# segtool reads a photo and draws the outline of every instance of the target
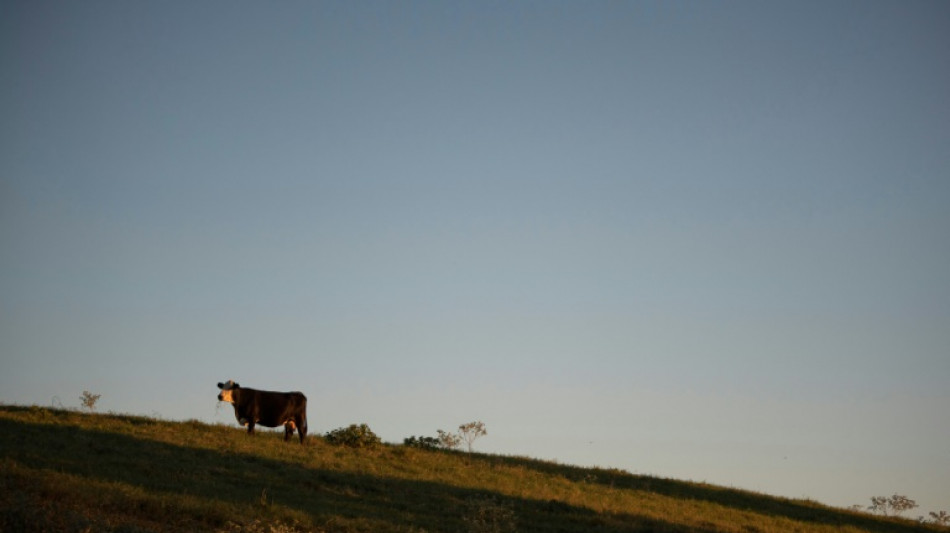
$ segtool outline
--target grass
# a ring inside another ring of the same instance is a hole
[[[282,434],[262,433],[248,437],[241,428],[193,421],[173,422],[135,416],[89,414],[66,410],[0,405],[0,531],[103,531],[107,532],[194,531],[267,533],[322,532],[472,532],[476,533],[597,531],[606,533],[649,532],[907,532],[948,531],[937,527],[823,506],[814,502],[771,497],[756,493],[609,470],[579,468],[525,458],[426,450],[384,444],[374,449],[353,449],[331,446],[319,437],[309,437],[306,446],[282,442]]]

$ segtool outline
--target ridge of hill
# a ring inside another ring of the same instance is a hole
[[[259,533],[332,532],[586,532],[623,533],[644,531],[714,533],[789,532],[915,532],[948,531],[940,527],[828,507],[811,501],[780,498],[742,490],[627,473],[619,470],[576,467],[519,457],[411,448],[399,444],[357,449],[329,445],[321,436],[309,437],[306,444],[284,443],[280,434],[267,432],[248,437],[241,428],[195,421],[168,421],[132,415],[83,413],[71,410],[0,405],[0,532],[39,531],[96,531],[133,533],[151,531],[199,531]]]

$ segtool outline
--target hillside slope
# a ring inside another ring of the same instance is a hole
[[[514,457],[423,450],[389,445],[371,449],[334,448],[317,436],[304,445],[283,443],[281,434],[265,433],[247,437],[241,428],[195,422],[172,422],[127,415],[99,415],[34,407],[0,406],[0,531],[50,531],[397,532],[540,532],[597,531],[611,533],[646,531],[711,532],[904,532],[947,531],[906,521],[888,520],[802,501],[776,498],[749,492],[600,469],[585,469]]]

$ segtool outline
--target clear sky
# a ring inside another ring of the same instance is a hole
[[[0,403],[77,406],[83,389],[102,395],[98,410],[235,424],[232,411],[216,402],[218,380],[308,394],[311,433],[366,422],[389,443],[482,419],[488,430],[475,449],[726,485],[847,506],[897,492],[918,500],[921,515],[950,505],[950,3],[916,1],[672,2],[44,2],[3,0],[0,4]]]

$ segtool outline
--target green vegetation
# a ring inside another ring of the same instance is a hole
[[[438,438],[421,436],[422,437],[412,436],[411,437],[405,438],[403,442],[404,446],[418,448],[434,450],[439,448],[442,444]]]
[[[868,509],[874,512],[878,512],[885,516],[899,516],[904,512],[918,507],[915,501],[904,495],[896,494],[890,497],[879,496],[871,498],[872,504]]]
[[[319,437],[309,437],[305,446],[283,443],[282,434],[268,432],[250,436],[238,427],[32,407],[0,406],[0,531],[102,531],[106,532],[191,531],[289,533],[304,531],[329,532],[587,532],[624,533],[640,531],[681,532],[912,532],[947,531],[937,526],[826,507],[813,502],[775,498],[756,493],[608,470],[580,468],[522,458],[382,444],[359,448],[331,445]]]
[[[381,444],[381,439],[365,424],[353,424],[345,428],[340,428],[327,433],[324,438],[327,444],[347,446],[353,448],[372,448]]]
[[[440,446],[447,449],[454,449],[461,445],[462,442],[466,443],[468,452],[472,452],[474,441],[487,434],[484,423],[480,421],[476,421],[460,425],[458,433],[449,433],[442,430],[438,430],[438,441]]]

